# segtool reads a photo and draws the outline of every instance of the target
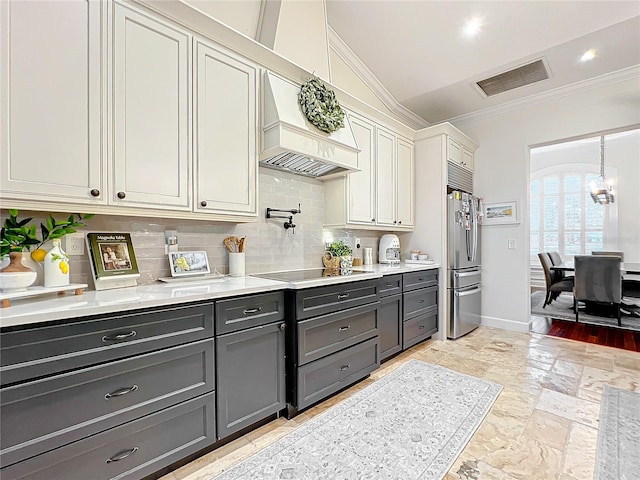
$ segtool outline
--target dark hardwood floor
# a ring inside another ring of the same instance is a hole
[[[640,331],[634,331],[608,327],[587,324],[536,316],[531,316],[532,320],[531,331],[535,333],[564,338],[595,344],[618,348],[631,351],[640,352]]]

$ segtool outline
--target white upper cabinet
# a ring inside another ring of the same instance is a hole
[[[324,225],[334,227],[364,228],[378,230],[412,230],[414,225],[414,158],[412,142],[383,127],[377,125],[372,121],[356,114],[350,113],[349,117],[360,153],[358,155],[358,167],[361,171],[325,181],[325,202]]]
[[[371,225],[375,224],[375,204],[376,200],[375,181],[375,128],[374,124],[361,117],[351,114],[350,119],[353,132],[360,151],[358,155],[358,167],[360,171],[349,174],[346,178],[348,193],[348,216],[349,222]]]
[[[473,171],[473,163],[474,153],[460,144],[452,138],[448,136],[447,153],[447,161],[451,162],[467,170]]]
[[[257,68],[247,62],[198,41],[196,45],[195,86],[195,105],[194,150],[195,184],[194,207],[195,211],[252,216],[257,216],[257,151],[256,146],[257,124],[257,100],[256,90]]]
[[[106,3],[81,0],[45,1],[0,1],[0,155],[2,159],[0,170],[0,194],[5,205],[21,200],[35,200],[34,207],[40,202],[82,203],[105,203],[105,168],[101,137],[101,123],[105,106],[103,55],[101,51],[105,38],[101,26],[106,10]]]
[[[379,225],[392,227],[397,224],[396,215],[396,138],[394,134],[378,126],[376,139],[377,157],[377,181],[376,224]]]
[[[113,98],[113,185],[109,203],[132,206],[150,206],[154,208],[191,210],[191,198],[189,122],[190,36],[168,23],[116,3],[114,7]]]
[[[397,154],[396,175],[397,179],[396,186],[396,217],[398,226],[410,227],[414,226],[414,147],[411,141],[398,137],[397,140]]]

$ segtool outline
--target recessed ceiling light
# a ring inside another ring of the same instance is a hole
[[[580,59],[582,62],[586,62],[594,59],[596,55],[596,51],[592,49],[588,50],[582,55]]]
[[[476,36],[480,32],[482,24],[481,18],[477,17],[473,17],[466,22],[462,32],[465,36],[470,38]]]

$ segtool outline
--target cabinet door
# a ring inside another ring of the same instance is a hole
[[[375,224],[375,208],[376,204],[375,181],[375,129],[374,125],[361,117],[353,115],[349,117],[360,152],[358,156],[358,167],[361,171],[348,174],[348,222],[370,224]]]
[[[397,203],[396,218],[398,226],[411,227],[414,225],[414,173],[413,144],[405,139],[398,138],[397,146],[396,185],[396,195]]]
[[[217,373],[218,438],[221,439],[239,430],[265,418],[283,409],[285,405],[285,358],[284,323],[281,322],[216,337]]]
[[[457,165],[462,166],[462,148],[456,141],[449,137],[448,136],[447,143],[447,161],[455,163]]]
[[[104,201],[104,168],[101,137],[101,121],[103,113],[104,72],[102,47],[105,43],[101,28],[106,4],[102,2],[55,0],[44,2],[18,1],[4,1],[0,2],[0,141],[1,162],[0,179],[2,198],[75,203],[100,202]]]
[[[402,334],[403,330],[402,307],[402,295],[398,294],[382,298],[378,310],[378,333],[379,347],[381,362],[402,349]]]
[[[189,36],[178,28],[116,3],[114,7],[114,27],[113,80],[114,84],[113,117],[113,190],[110,195],[110,203],[134,206],[152,206],[156,208],[190,210],[189,126]]]
[[[467,169],[469,170],[473,170],[474,166],[474,156],[473,152],[470,151],[463,147],[462,150],[462,167]]]
[[[256,67],[198,42],[196,46],[197,59],[196,66],[195,96],[196,100],[195,175],[196,180],[195,211],[257,215],[257,192],[256,109]]]
[[[396,155],[396,137],[390,132],[378,127],[376,136],[377,170],[377,181],[376,224],[394,226],[396,207],[395,191],[396,179],[395,171]]]

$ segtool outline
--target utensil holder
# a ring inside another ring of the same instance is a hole
[[[229,275],[233,277],[238,277],[245,276],[245,252],[239,253],[229,253]]]

